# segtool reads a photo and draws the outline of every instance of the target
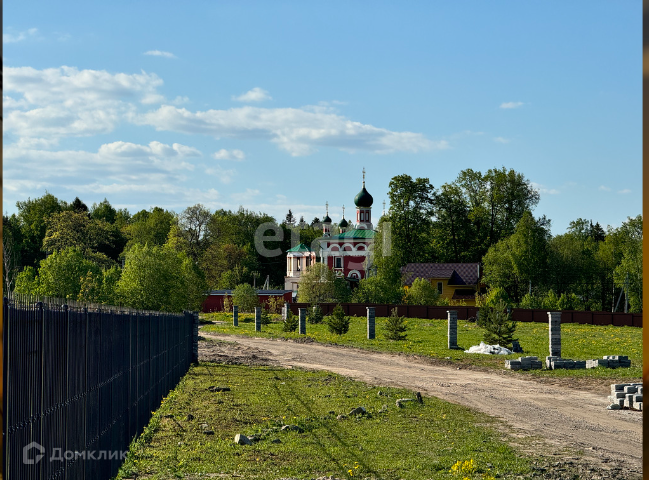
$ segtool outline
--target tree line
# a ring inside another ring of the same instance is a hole
[[[502,300],[513,306],[591,310],[621,310],[627,300],[631,311],[642,310],[642,216],[630,217],[618,228],[606,227],[582,218],[572,221],[565,234],[551,236],[549,219],[531,214],[539,201],[539,193],[521,173],[503,167],[481,172],[465,168],[454,181],[435,188],[427,178],[413,178],[406,174],[393,177],[389,185],[390,209],[379,219],[375,241],[367,267],[368,275],[353,292],[330,272],[312,270],[301,283],[299,301],[317,302],[432,303],[442,301],[429,284],[419,282],[406,293],[401,276],[401,267],[409,263],[481,262],[482,280],[488,289],[478,299],[489,304]],[[69,203],[46,192],[42,197],[17,202],[17,214],[3,216],[4,290],[92,302],[123,305],[139,308],[173,311],[199,308],[205,292],[211,289],[232,289],[243,284],[283,289],[286,270],[286,253],[296,239],[310,246],[323,234],[319,219],[297,221],[290,210],[280,224],[270,215],[244,209],[211,211],[198,203],[178,213],[157,207],[131,214],[127,209],[116,209],[106,199],[89,207],[78,198]],[[260,254],[254,235],[264,223],[282,234],[263,245],[275,255]]]
[[[503,168],[482,173],[469,169],[463,170],[454,181],[435,188],[427,178],[412,178],[407,175],[395,176],[390,183],[390,210],[379,220],[370,269],[374,275],[361,282],[353,297],[359,301],[396,303],[408,299],[403,289],[400,268],[408,263],[427,262],[479,262],[483,273],[482,281],[487,288],[478,298],[479,303],[494,304],[500,300],[517,307],[586,310],[621,311],[628,300],[629,311],[638,312],[642,310],[642,216],[630,217],[617,228],[609,226],[604,230],[600,224],[581,218],[571,221],[566,233],[554,236],[550,232],[551,221],[544,216],[536,217],[531,213],[540,200],[539,194],[523,174]]]
[[[297,237],[309,244],[321,234],[316,222],[312,225],[282,222],[279,226],[273,217],[241,208],[237,211],[219,210],[213,212],[199,204],[187,208],[179,213],[156,207],[131,214],[127,209],[116,209],[106,199],[89,207],[77,197],[70,204],[47,192],[41,197],[17,202],[17,213],[3,216],[4,290],[90,302],[122,305],[153,310],[174,311],[199,308],[206,291],[212,289],[231,289],[241,284],[262,285],[267,280],[271,288],[283,288],[286,268],[286,251],[291,248],[291,238]],[[282,231],[282,240],[266,241],[264,247],[280,253],[269,257],[259,253],[255,245],[255,233],[261,224],[269,224]]]

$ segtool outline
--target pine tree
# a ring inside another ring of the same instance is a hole
[[[319,305],[318,306],[317,304],[312,306],[307,317],[309,323],[313,324],[317,324],[321,323],[324,317],[324,316],[321,309]]]
[[[342,335],[348,332],[349,328],[350,321],[348,317],[346,317],[343,308],[338,304],[334,309],[331,315],[327,316],[326,323],[330,332],[335,334]]]
[[[485,330],[484,337],[484,342],[491,345],[499,345],[504,347],[508,347],[512,344],[513,336],[517,324],[511,320],[511,315],[507,310],[507,305],[503,300],[499,300],[493,307],[487,306],[481,308],[477,324]]]
[[[289,309],[287,312],[287,316],[286,320],[283,320],[283,331],[286,332],[294,332],[298,327],[298,322],[299,320],[297,316],[293,315],[291,311]]]
[[[295,218],[290,208],[287,214],[286,213],[285,221],[284,223],[289,226],[295,226]]]
[[[405,340],[407,336],[405,333],[407,331],[407,327],[404,316],[398,316],[396,307],[391,312],[391,314],[386,323],[385,327],[385,331],[384,335],[386,339],[398,341]]]

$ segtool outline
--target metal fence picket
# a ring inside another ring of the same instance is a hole
[[[108,479],[115,475],[122,461],[120,453],[126,451],[134,437],[143,430],[150,418],[150,413],[159,407],[161,401],[187,371],[192,360],[193,315],[173,314],[91,305],[18,295],[3,299],[4,378],[2,470],[5,478],[22,480],[59,479]],[[44,457],[39,457],[42,448]]]

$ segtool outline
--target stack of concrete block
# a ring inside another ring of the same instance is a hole
[[[448,323],[448,349],[458,349],[457,340],[457,311],[453,310],[447,311]]]
[[[621,408],[625,408],[643,411],[643,388],[642,383],[626,383],[624,384],[611,384],[611,395],[607,399],[613,404],[617,404]]]
[[[261,307],[255,307],[255,324],[254,322],[255,327],[255,331],[260,332],[261,330]]]
[[[550,356],[561,357],[561,312],[547,312],[549,321],[549,350]]]
[[[375,307],[366,307],[367,329],[367,339],[375,339]]]
[[[513,370],[523,370],[542,369],[542,362],[538,360],[537,356],[524,356],[526,357],[521,357],[517,360],[505,360],[505,368]]]
[[[574,360],[570,359],[561,358],[560,356],[547,356],[546,359],[546,367],[549,369],[585,369],[587,361]]]
[[[611,355],[609,356],[605,356],[601,359],[587,360],[587,368],[595,368],[599,366],[607,368],[616,368],[621,367],[628,368],[631,366],[631,362],[628,358],[628,356]]]

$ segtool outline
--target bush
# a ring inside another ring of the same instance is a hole
[[[228,312],[232,312],[233,301],[232,297],[226,295],[224,298],[223,307],[223,311],[227,313]]]
[[[266,306],[270,313],[277,314],[281,313],[283,307],[285,303],[284,298],[277,296],[273,296],[268,299]]]
[[[352,302],[357,303],[386,303],[401,304],[404,294],[404,288],[399,285],[390,283],[378,277],[369,277],[360,280],[358,287],[354,289],[352,296]]]
[[[266,309],[262,307],[261,310],[261,324],[263,325],[267,325],[271,323],[272,319],[270,314],[267,309]]]
[[[485,306],[480,309],[479,318],[476,324],[485,330],[484,337],[484,342],[492,345],[497,344],[504,347],[509,347],[512,342],[514,332],[517,324],[511,320],[511,316],[507,311],[507,305],[503,300],[499,300],[495,306]]]
[[[509,298],[506,292],[503,288],[497,287],[489,288],[486,294],[480,297],[480,306],[496,307],[501,301],[507,304],[511,303]]]
[[[416,278],[413,282],[411,286],[407,291],[405,296],[404,303],[411,305],[437,305],[440,296],[436,288],[432,286],[431,282],[422,278]]]
[[[309,323],[314,324],[318,324],[322,322],[324,317],[324,316],[321,309],[319,305],[313,305],[308,311],[307,319]]]
[[[398,341],[405,340],[407,335],[404,333],[407,331],[407,327],[405,317],[399,317],[397,313],[397,308],[392,309],[390,317],[388,317],[385,327],[385,331],[384,335],[386,339]]]
[[[330,332],[340,335],[347,333],[349,329],[350,321],[348,317],[346,317],[343,308],[338,304],[334,309],[331,315],[327,317],[326,324]]]
[[[294,332],[298,327],[298,323],[299,321],[298,316],[292,314],[290,310],[287,312],[287,316],[286,320],[283,320],[283,331],[286,332]]]
[[[579,310],[586,309],[585,306],[574,293],[567,294],[563,293],[559,296],[551,289],[543,295],[535,294],[527,294],[521,299],[520,308],[537,309],[544,309],[549,311],[570,310]]]
[[[254,312],[254,308],[259,305],[258,295],[256,290],[250,284],[240,284],[233,290],[233,304],[238,306],[240,312]]]

